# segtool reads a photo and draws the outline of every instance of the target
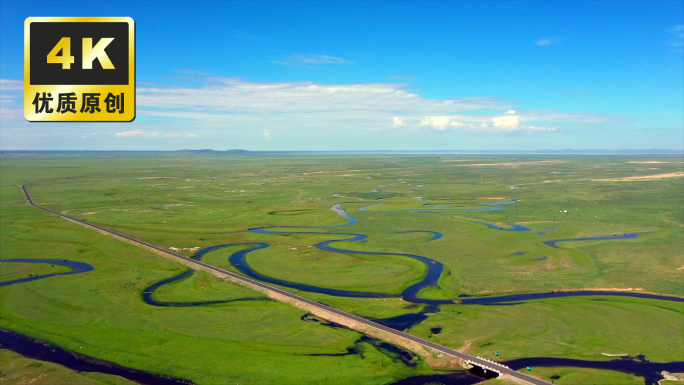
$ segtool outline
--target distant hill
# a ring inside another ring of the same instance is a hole
[[[625,155],[680,155],[684,154],[684,150],[668,149],[625,149],[617,150],[595,149],[578,150],[572,149],[564,149],[558,150],[545,149],[541,150],[386,150],[364,151],[271,151],[274,153],[286,153],[291,152],[310,153],[366,153],[370,154],[374,153],[385,154],[480,154],[484,155],[511,154],[517,154],[521,155],[530,154],[548,154],[552,155],[559,154],[571,154],[600,155],[604,154]]]
[[[186,149],[182,150],[175,151],[178,152],[182,153],[203,154],[247,154],[251,153],[250,151],[241,149],[234,149],[222,151],[219,151],[211,149],[205,149],[195,150]]]
[[[684,150],[668,149],[626,149],[616,150],[594,149],[579,150],[571,149],[553,150],[549,149],[537,150],[369,150],[355,151],[351,150],[333,151],[252,151],[241,149],[221,150],[205,149],[185,149],[181,150],[0,150],[0,154],[35,153],[90,153],[94,154],[101,153],[162,153],[219,155],[226,154],[243,154],[247,155],[266,154],[295,154],[299,153],[334,154],[454,154],[492,155],[503,154],[512,154],[523,155],[527,154],[552,155],[572,154],[583,155],[684,155]]]
[[[539,152],[540,153],[557,153],[574,154],[572,153],[581,154],[680,154],[684,153],[684,150],[662,149],[629,149],[613,150],[595,149],[579,150],[571,149],[557,150],[553,150],[545,149],[547,150],[535,151],[528,151],[531,153]]]

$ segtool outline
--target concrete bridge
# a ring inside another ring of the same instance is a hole
[[[494,372],[500,375],[500,376],[505,375],[503,368],[504,369],[513,370],[507,366],[492,360],[487,359],[479,356],[475,356],[476,360],[467,359],[463,360],[464,364],[471,367],[476,366],[481,368],[486,371]]]

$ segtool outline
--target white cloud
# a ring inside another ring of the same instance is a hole
[[[399,127],[404,126],[404,118],[402,117],[392,117],[393,121],[392,126],[395,127]]]
[[[546,46],[554,44],[558,42],[558,40],[557,39],[553,39],[545,38],[546,39],[541,39],[536,41],[535,44],[539,46]]]
[[[137,129],[133,129],[135,130],[121,132],[117,133],[116,134],[117,137],[127,137],[134,136],[143,135],[143,132]]]
[[[137,120],[132,123],[109,124],[99,123],[73,125],[69,134],[77,138],[84,136],[83,132],[101,134],[92,138],[105,143],[107,137],[126,138],[132,143],[148,143],[144,140],[133,141],[132,138],[165,137],[169,141],[200,136],[204,140],[234,136],[253,137],[255,133],[263,138],[274,137],[301,137],[313,138],[320,134],[340,136],[373,133],[383,133],[389,135],[412,134],[428,130],[441,132],[458,131],[479,132],[492,135],[525,132],[543,134],[566,122],[598,123],[624,121],[626,117],[589,113],[568,112],[551,110],[529,110],[493,97],[458,97],[447,99],[426,98],[401,83],[324,84],[306,81],[292,82],[253,82],[242,79],[211,77],[201,77],[199,87],[195,81],[189,86],[137,85]],[[36,129],[49,126],[28,124],[23,116],[23,81],[5,79],[0,81],[0,119],[2,138],[21,137]],[[500,113],[481,114],[488,110]]]
[[[23,110],[18,109],[23,103],[23,96],[24,82],[19,80],[9,79],[0,79],[0,109],[2,109],[3,118],[23,116]],[[12,107],[16,107],[18,108],[10,108]]]
[[[488,97],[442,99],[427,99],[406,90],[403,84],[387,83],[336,84],[332,85],[304,81],[298,82],[250,82],[243,79],[210,77],[203,87],[139,87],[137,91],[138,106],[155,108],[141,112],[147,115],[182,116],[188,112],[196,112],[198,117],[219,112],[230,112],[253,113],[341,112],[347,115],[351,112],[393,112],[400,111],[405,113],[419,112],[423,115],[435,115],[439,113],[450,113],[481,109],[491,109],[498,110],[510,108],[510,104]]]
[[[140,136],[144,137],[157,136],[159,135],[159,132],[153,131],[151,132],[143,131],[139,129],[132,129],[134,130],[119,132],[114,135],[117,137],[133,137]]]
[[[494,126],[504,131],[514,131],[519,129],[519,118],[516,116],[502,116],[500,117],[493,117],[492,120]]]
[[[577,122],[588,123],[611,122],[625,122],[630,120],[631,118],[627,116],[622,116],[594,113],[574,113],[555,110],[525,110],[524,120],[528,121],[541,120],[559,122]]]
[[[400,117],[393,117],[393,127],[408,132],[417,132],[421,130],[430,129],[437,131],[458,130],[476,131],[485,132],[490,134],[516,132],[516,131],[535,132],[545,132],[557,130],[555,127],[551,128],[539,126],[521,124],[521,120],[522,116],[513,116],[512,114],[504,113],[500,115],[488,115],[462,114],[447,116]]]
[[[541,127],[530,125],[526,127],[527,130],[532,131],[556,131],[557,128],[555,127]]]
[[[448,128],[465,126],[463,125],[465,124],[454,120],[454,117],[448,116],[429,116],[421,119],[420,126],[427,126],[433,128],[438,131],[444,131]]]
[[[297,65],[306,66],[324,64],[355,64],[353,61],[338,57],[326,55],[318,54],[311,54],[303,55],[300,54],[296,55],[291,55],[279,60],[273,62],[277,64],[288,65]]]
[[[669,32],[672,36],[671,41],[670,39],[669,45],[672,50],[676,52],[684,52],[684,25],[675,25],[669,29]]]
[[[324,130],[331,129],[359,132],[397,129],[412,132],[429,129],[440,131],[455,129],[479,130],[493,133],[525,130],[521,122],[545,121],[600,122],[619,120],[619,117],[587,113],[576,113],[548,110],[528,110],[518,113],[511,108],[513,104],[489,97],[465,97],[446,99],[430,99],[411,92],[399,83],[325,84],[309,82],[252,82],[240,79],[209,77],[203,87],[138,87],[138,114],[142,116],[159,116],[199,120],[206,126],[223,129],[269,126],[269,133],[281,129],[311,129]],[[500,110],[500,114],[472,114],[467,112],[475,110]]]
[[[197,135],[193,133],[187,134],[179,132],[170,132],[172,133],[165,134],[164,137],[172,138],[191,137],[197,137]]]
[[[393,127],[409,132],[415,132],[426,129],[431,129],[437,131],[457,130],[479,131],[491,134],[502,133],[525,132],[529,133],[538,132],[549,132],[557,130],[557,128],[538,125],[522,124],[528,121],[553,120],[555,116],[561,121],[568,119],[579,122],[604,122],[620,118],[596,114],[580,114],[564,113],[556,111],[532,111],[519,115],[515,115],[515,111],[511,110],[500,114],[456,114],[447,116],[393,117]]]
[[[4,91],[19,90],[23,90],[24,88],[24,82],[20,80],[10,79],[0,79],[0,90]]]
[[[199,70],[187,69],[172,69],[172,71],[177,72],[179,72],[188,75],[195,75],[202,76],[209,75],[207,72]],[[138,85],[141,82],[137,82]]]

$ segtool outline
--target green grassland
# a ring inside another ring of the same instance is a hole
[[[413,283],[419,282],[425,272],[425,265],[418,261],[396,256],[388,256],[353,254],[344,254],[325,252],[306,244],[317,239],[321,241],[329,238],[310,236],[301,240],[301,248],[292,245],[300,245],[299,241],[288,238],[288,245],[282,240],[275,242],[268,248],[254,251],[249,254],[249,263],[257,272],[281,279],[294,280],[299,283],[348,290],[377,291],[400,295],[401,291]],[[238,272],[228,261],[230,255],[239,250],[238,246],[219,249],[206,254],[203,261],[222,268]],[[274,259],[273,254],[286,256],[288,263],[283,265],[282,259]],[[381,286],[377,281],[377,274],[385,276]],[[281,236],[273,236],[276,240]]]
[[[628,353],[633,356],[643,354],[655,362],[665,362],[681,360],[682,342],[672,334],[681,328],[682,306],[647,300],[631,298],[609,299],[594,297],[590,299],[582,298],[571,298],[531,301],[525,305],[501,306],[444,307],[443,311],[434,315],[413,329],[412,333],[445,345],[451,345],[453,341],[472,340],[470,351],[484,357],[503,361],[521,357],[570,357],[588,360],[600,360],[601,353]],[[430,335],[430,328],[443,327],[442,334]],[[498,359],[493,352],[499,352]]]
[[[210,301],[225,300],[230,300],[246,298],[269,300],[264,294],[242,287],[235,285],[225,285],[224,281],[202,271],[197,271],[189,277],[163,286],[157,289],[154,293],[154,299],[159,301],[176,302]]]
[[[100,373],[84,372],[78,372],[57,364],[49,362],[31,359],[5,349],[0,349],[0,380],[3,384],[10,385],[30,384],[35,385],[69,384],[78,385],[133,385],[135,383],[120,377]]]
[[[335,243],[336,247],[364,251],[418,254],[437,260],[447,267],[437,286],[421,291],[423,298],[454,298],[460,294],[506,294],[592,288],[634,289],[684,297],[684,177],[629,181],[601,180],[682,172],[682,157],[442,156],[234,155],[200,155],[171,153],[73,154],[5,154],[1,161],[0,209],[2,213],[1,258],[67,258],[92,264],[96,271],[0,288],[0,326],[58,343],[64,347],[129,366],[191,379],[199,383],[214,383],[211,377],[255,383],[383,383],[430,370],[422,364],[413,370],[398,363],[378,367],[381,353],[371,347],[361,356],[313,357],[304,354],[345,352],[359,334],[299,320],[303,312],[271,301],[236,302],[191,308],[158,308],[143,304],[139,294],[147,286],[186,270],[180,265],[64,221],[28,206],[18,185],[26,183],[39,204],[191,256],[197,248],[237,242],[269,242],[272,246],[249,254],[250,265],[260,273],[291,281],[340,289],[397,293],[421,279],[426,266],[406,257],[323,252],[312,245],[344,235],[270,235],[241,232],[259,226],[330,226],[346,222],[328,208],[338,202],[359,221],[353,226],[302,231],[357,233],[369,235],[367,242]],[[513,306],[447,305],[409,332],[442,344],[492,358],[495,350],[502,354],[498,360],[544,356],[602,360],[601,352],[643,354],[657,362],[680,360],[684,344],[684,305],[675,302],[617,297],[577,297],[535,301]],[[198,301],[261,296],[237,286],[199,273],[158,290],[154,298],[165,301]],[[368,318],[383,318],[420,311],[398,298],[372,299],[346,298],[289,290]],[[459,208],[483,208],[476,203],[520,200],[497,211],[454,211],[410,212],[405,210],[430,209],[415,197],[440,205],[447,201]],[[622,234],[630,232],[650,232],[636,239],[566,242],[557,250],[541,243],[545,240]],[[203,261],[234,271],[227,258],[241,247],[235,245],[205,254]],[[500,224],[514,222],[532,228],[532,232],[499,232],[468,220]],[[564,368],[571,384],[592,383],[590,370]],[[601,371],[606,383],[631,383],[626,374]],[[394,233],[419,230],[441,231],[445,237],[431,242],[425,233]],[[441,335],[429,333],[432,327],[443,327]],[[383,202],[363,212],[357,208]]]
[[[199,384],[220,384],[229,381],[254,384],[347,383],[353,378],[368,383],[381,384],[427,370],[423,363],[414,369],[386,359],[383,367],[375,368],[382,360],[380,352],[368,346],[364,356],[307,356],[311,354],[342,353],[358,339],[359,334],[348,330],[324,327],[317,323],[300,321],[303,311],[274,301],[249,301],[197,307],[171,308],[155,307],[142,303],[141,292],[149,285],[182,272],[187,268],[133,246],[45,214],[23,203],[3,212],[2,253],[13,258],[32,257],[67,258],[92,264],[96,270],[87,273],[50,278],[0,288],[0,326],[49,341],[67,349],[134,368],[193,380]],[[160,289],[157,299],[173,301],[198,301],[262,296],[229,282],[220,281],[200,273],[187,279]],[[326,370],[331,366],[339,368],[335,371]]]
[[[10,281],[25,278],[29,278],[30,274],[39,275],[43,275],[67,272],[71,270],[70,268],[63,266],[46,264],[26,263],[7,263],[3,264],[0,260],[0,282]]]
[[[631,374],[593,369],[577,368],[563,368],[541,367],[536,367],[531,371],[523,370],[521,371],[541,378],[549,379],[553,378],[554,384],[561,385],[588,384],[615,385],[644,385],[644,379]],[[492,379],[482,384],[485,385],[512,385],[517,383],[510,380],[506,380]],[[661,385],[670,385],[667,381],[661,381]],[[676,382],[671,382],[672,385],[676,385]]]

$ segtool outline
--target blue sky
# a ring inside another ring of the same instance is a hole
[[[0,150],[169,150],[191,148],[274,150],[492,150],[684,148],[684,1],[598,1],[368,2],[192,2],[174,1],[130,2],[76,2],[0,1]],[[89,123],[69,124],[27,123],[23,117],[23,21],[28,16],[131,16],[136,22],[137,80],[137,119],[132,123]]]

